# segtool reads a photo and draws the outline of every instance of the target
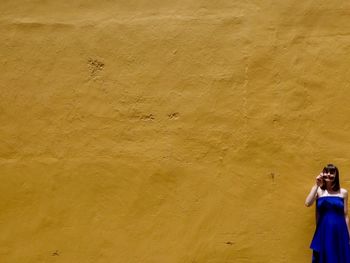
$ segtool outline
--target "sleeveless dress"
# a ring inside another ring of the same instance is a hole
[[[344,215],[344,199],[339,196],[321,196],[316,201],[316,208],[319,213],[316,229],[312,240],[310,246],[313,251],[312,263],[350,263],[350,252],[349,235]]]

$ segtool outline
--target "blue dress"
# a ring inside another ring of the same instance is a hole
[[[319,215],[316,228],[310,247],[313,251],[312,263],[350,263],[350,251],[349,236],[344,214],[344,199],[339,196],[321,196],[316,201],[316,205]]]

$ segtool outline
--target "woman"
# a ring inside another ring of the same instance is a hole
[[[305,204],[308,208],[316,199],[316,228],[310,247],[313,251],[312,260],[313,263],[350,263],[350,234],[348,212],[347,206],[348,194],[347,190],[340,188],[339,177],[339,171],[337,167],[332,164],[328,164],[316,178],[316,183],[312,188],[306,199]]]

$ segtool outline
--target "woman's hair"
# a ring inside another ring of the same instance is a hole
[[[326,172],[330,170],[335,170],[335,178],[332,184],[332,190],[334,191],[338,191],[340,188],[339,176],[339,172],[338,168],[334,165],[332,164],[328,164],[328,165],[324,167],[323,172]],[[326,188],[326,184],[323,184],[321,188],[323,190],[327,189]]]

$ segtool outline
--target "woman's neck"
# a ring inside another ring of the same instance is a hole
[[[326,190],[329,192],[334,192],[332,188],[332,183],[331,182],[327,182],[326,185]]]

